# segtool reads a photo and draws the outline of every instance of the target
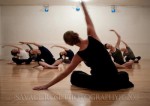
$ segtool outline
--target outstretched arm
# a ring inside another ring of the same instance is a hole
[[[127,43],[122,40],[122,43],[127,47],[129,47]]]
[[[28,44],[25,44],[31,49],[29,50],[33,50],[32,46]],[[19,42],[19,43],[24,44],[23,42]]]
[[[30,44],[34,45],[38,47],[42,46],[42,45],[32,42],[20,42],[18,43],[26,44]]]
[[[7,47],[13,47],[19,49],[23,49],[19,47],[18,46],[10,45],[3,45],[2,48]]]
[[[28,44],[25,44],[31,49],[29,50],[33,50],[32,46]]]
[[[119,49],[120,47],[119,48],[121,40],[121,36],[114,30],[109,30],[113,32],[117,35],[118,40],[117,38],[117,41],[115,47]]]
[[[34,87],[33,90],[45,90],[54,85],[63,79],[71,73],[77,66],[82,60],[78,55],[75,55],[72,60],[69,66],[55,77],[54,77],[52,81],[51,81],[47,84],[42,86]]]
[[[100,40],[97,35],[95,31],[95,29],[92,21],[87,10],[85,5],[83,1],[81,1],[81,5],[83,9],[84,13],[87,26],[87,32],[88,36],[91,36],[96,39],[100,41]]]
[[[69,49],[63,46],[55,45],[54,45],[50,48],[57,47],[61,48],[65,50],[69,50]]]

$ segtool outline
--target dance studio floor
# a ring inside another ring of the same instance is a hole
[[[32,65],[19,65],[19,66],[7,64],[7,61],[0,61],[0,106],[150,106],[150,60],[141,60],[139,64],[134,64],[134,69],[127,70],[125,71],[129,73],[130,81],[132,81],[135,85],[135,87],[130,89],[124,89],[116,91],[107,92],[99,91],[93,91],[81,88],[76,87],[71,85],[69,80],[71,76],[69,76],[60,82],[53,86],[47,90],[40,91],[36,91],[32,90],[33,87],[38,85],[45,84],[48,82],[56,75],[66,67],[66,65],[60,65],[59,70],[55,69],[48,69],[42,70],[42,68],[41,67],[37,68],[31,68],[36,64],[34,63],[30,64]],[[82,64],[77,67],[77,70],[83,70],[89,73],[89,69],[83,64]]]

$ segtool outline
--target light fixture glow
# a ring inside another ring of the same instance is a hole
[[[77,12],[80,11],[80,7],[76,7],[76,10]]]
[[[49,8],[47,7],[45,7],[45,12],[48,12],[49,10]]]
[[[43,5],[44,9],[44,12],[49,12],[49,5],[47,4],[48,5]]]
[[[114,13],[116,12],[116,6],[114,5],[112,6],[111,7],[111,12]]]

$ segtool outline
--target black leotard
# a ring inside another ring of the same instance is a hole
[[[88,39],[88,47],[85,49],[81,51],[78,51],[77,53],[83,60],[86,64],[87,65],[91,68],[91,75],[89,75],[86,73],[82,71],[74,71],[71,76],[71,83],[76,86],[84,88],[92,89],[97,90],[117,90],[117,89],[133,87],[134,86],[129,80],[128,74],[127,73],[122,71],[123,72],[118,72],[117,69],[114,64],[109,54],[102,43],[92,37],[89,36]]]

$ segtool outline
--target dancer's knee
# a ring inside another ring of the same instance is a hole
[[[80,71],[73,71],[73,73],[71,75],[71,79],[70,80],[71,84],[76,85],[79,83],[81,83],[79,82],[83,79],[81,78],[83,74],[86,74],[84,72]]]

